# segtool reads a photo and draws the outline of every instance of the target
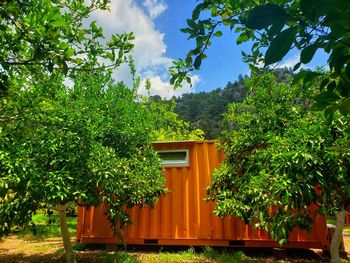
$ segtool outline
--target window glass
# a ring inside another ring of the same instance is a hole
[[[161,160],[161,165],[166,166],[187,166],[189,165],[188,150],[161,150],[163,151],[158,151],[158,154]]]

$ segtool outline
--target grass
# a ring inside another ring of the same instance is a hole
[[[221,263],[230,262],[242,262],[240,261],[249,259],[249,257],[245,255],[242,251],[230,252],[229,252],[225,249],[221,251],[221,253],[211,247],[206,247],[203,252],[203,253],[206,257]]]
[[[38,239],[56,237],[61,237],[61,234],[59,222],[59,215],[55,213],[49,216],[45,215],[42,211],[40,211],[32,217],[32,222],[24,228],[18,231],[14,231],[14,234],[22,238],[31,239]],[[67,221],[69,232],[71,237],[75,237],[76,233],[76,225],[77,217],[67,217]]]
[[[156,253],[144,254],[142,257],[142,262],[183,262],[190,261],[205,262],[206,260],[205,256],[202,254],[197,254],[194,249],[193,247],[192,247],[187,250],[178,252],[160,252]]]
[[[239,262],[243,259],[249,258],[242,253],[244,252],[229,252],[225,250],[216,250],[210,247],[205,247],[201,252],[196,252],[194,248],[192,247],[187,250],[178,252],[163,252],[161,251],[157,253],[131,253],[126,251],[110,253],[104,251],[99,254],[99,262],[112,263],[117,263],[121,262],[125,263],[152,262],[204,262],[234,262],[232,263]],[[50,238],[56,238],[61,237],[59,222],[59,215],[56,213],[48,216],[41,211],[33,216],[32,223],[26,227],[15,232],[15,236],[22,239],[29,240],[35,240],[35,242],[42,242],[40,246],[34,246],[30,248],[32,254],[40,254],[48,250],[52,244],[45,242]],[[67,221],[71,237],[74,237],[76,233],[76,217],[67,217]],[[74,244],[72,248],[76,251],[81,251],[86,249],[86,245],[82,244]],[[62,253],[64,248],[59,248],[56,252]]]
[[[216,262],[220,263],[229,262],[238,262],[250,260],[250,258],[240,251],[233,252],[225,249],[215,249],[211,247],[206,247],[199,251],[191,247],[187,250],[178,252],[166,252],[162,251],[156,252],[148,252],[144,253],[124,251],[112,252],[101,251],[95,254],[98,258],[98,262],[113,263],[125,262],[126,263],[133,263],[144,262],[142,263],[163,262],[165,263],[170,262]],[[15,236],[22,239],[31,241],[29,243],[34,242],[31,248],[30,254],[42,254],[49,250],[52,245],[57,249],[50,249],[59,253],[63,252],[63,248],[57,248],[57,238],[61,238],[59,223],[59,215],[57,214],[50,215],[49,217],[42,212],[40,212],[32,217],[33,224],[26,227],[26,228],[16,231]],[[76,217],[67,217],[70,235],[74,237],[76,233]],[[81,251],[86,249],[86,245],[77,243],[72,246],[75,251]],[[345,225],[344,234],[350,234],[350,225]],[[56,243],[52,242],[50,243],[51,238],[56,238]],[[39,242],[41,246],[34,246],[34,244]],[[327,223],[333,223],[331,219]]]
[[[175,263],[176,262],[217,262],[221,263],[230,262],[234,263],[236,262],[240,262],[244,259],[248,259],[248,257],[244,255],[244,253],[240,251],[234,252],[229,252],[225,250],[220,251],[210,247],[205,247],[202,252],[196,253],[195,249],[192,247],[188,249],[189,250],[174,253],[172,252],[164,252],[144,254],[139,257],[140,262],[148,263],[155,262],[161,262],[166,263],[171,262]]]
[[[141,262],[139,258],[135,255],[131,255],[125,252],[119,252],[111,254],[104,252],[106,253],[102,253],[101,258],[101,262],[106,263],[137,263]]]

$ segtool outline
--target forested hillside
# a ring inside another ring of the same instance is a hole
[[[247,91],[244,85],[246,76],[244,77],[240,75],[238,79],[234,83],[228,82],[225,88],[218,88],[210,92],[191,93],[182,95],[182,97],[174,98],[176,102],[175,112],[184,120],[190,122],[190,129],[200,129],[204,131],[206,139],[216,139],[220,134],[223,115],[222,114],[226,111],[228,103],[243,101]],[[293,72],[289,69],[285,68],[283,69],[276,69],[272,71],[278,82],[287,82]]]

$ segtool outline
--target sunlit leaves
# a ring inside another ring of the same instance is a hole
[[[178,87],[185,78],[184,75],[193,70],[198,69],[202,64],[203,57],[195,58],[200,54],[205,54],[210,45],[210,40],[216,37],[215,32],[220,32],[222,27],[227,27],[239,35],[236,41],[238,45],[252,40],[251,54],[244,53],[243,59],[249,66],[252,71],[258,71],[258,65],[273,66],[284,59],[293,48],[300,51],[300,61],[291,67],[296,71],[302,69],[304,64],[310,63],[319,49],[327,52],[329,69],[335,82],[331,85],[323,85],[320,89],[331,88],[340,95],[336,105],[329,105],[337,111],[341,109],[342,114],[348,111],[343,109],[348,104],[341,102],[350,97],[350,60],[349,49],[350,37],[349,33],[350,25],[350,6],[347,0],[318,0],[284,1],[261,2],[240,0],[242,1],[199,1],[193,12],[193,16],[189,21],[190,27],[181,31],[190,34],[189,38],[196,38],[196,48],[189,51],[187,57],[193,58],[183,65],[177,70],[172,70],[173,81]],[[204,29],[198,30],[200,23],[204,23]],[[312,83],[306,79],[305,83]]]
[[[0,15],[2,19],[0,41],[2,44],[0,48],[0,55],[2,58],[0,63],[3,73],[10,77],[13,74],[19,74],[22,70],[37,74],[39,67],[42,72],[51,74],[60,73],[67,75],[73,70],[92,70],[106,67],[113,68],[118,66],[125,61],[125,57],[131,50],[133,37],[130,37],[128,33],[118,35],[119,42],[106,40],[102,42],[104,37],[102,28],[97,25],[96,22],[92,22],[88,28],[83,21],[89,14],[93,10],[106,8],[104,1],[93,1],[90,5],[86,5],[83,1],[76,0],[70,1],[51,1],[41,0],[39,1],[2,1],[0,4]],[[112,54],[116,52],[125,55],[121,58],[119,55],[117,59]],[[109,61],[101,62],[101,58],[109,60]],[[108,46],[104,45],[105,42],[108,42]]]
[[[311,227],[312,222],[307,207],[313,203],[317,203],[321,214],[326,210],[330,212],[335,204],[342,198],[338,193],[349,194],[347,186],[350,182],[342,176],[350,170],[350,162],[349,150],[340,147],[339,153],[333,152],[329,149],[337,149],[347,141],[350,135],[349,118],[341,117],[334,112],[336,108],[328,105],[334,105],[339,99],[336,93],[323,93],[317,95],[317,91],[303,87],[303,81],[290,87],[284,83],[277,84],[271,75],[258,75],[246,80],[246,84],[250,91],[250,95],[241,103],[234,103],[230,105],[228,111],[225,115],[226,128],[223,134],[221,145],[225,151],[227,157],[219,170],[215,171],[211,184],[208,188],[209,199],[216,200],[215,214],[221,216],[233,215],[241,218],[246,222],[268,230],[272,238],[280,241],[281,246],[287,242],[289,233],[296,226],[307,229]],[[310,111],[311,101],[314,94],[317,100],[327,105],[325,115],[319,112]],[[318,77],[308,72],[301,72],[299,79]],[[337,121],[333,121],[330,115],[338,116]],[[319,194],[319,186],[322,190],[322,195]],[[328,118],[327,122],[324,117]]]
[[[16,93],[8,99],[7,103],[1,102],[2,115],[10,111],[15,118],[7,120],[1,119],[0,140],[0,200],[7,199],[7,203],[0,201],[0,229],[27,222],[34,211],[44,205],[54,206],[60,203],[77,202],[81,205],[97,205],[101,203],[111,203],[117,198],[118,202],[111,204],[111,210],[107,214],[111,222],[129,223],[128,217],[124,210],[124,205],[128,207],[142,203],[152,205],[157,201],[157,197],[164,192],[162,171],[158,163],[158,158],[151,144],[155,120],[151,112],[135,99],[133,92],[122,84],[115,84],[107,73],[103,72],[91,74],[80,74],[74,77],[74,86],[69,89],[62,85],[62,77],[47,77],[38,84],[27,84],[27,90],[21,92],[21,86],[17,87]],[[17,213],[23,217],[18,218],[13,215]],[[46,87],[45,82],[51,84]],[[15,192],[19,196],[12,196]],[[15,206],[19,202],[21,207]]]

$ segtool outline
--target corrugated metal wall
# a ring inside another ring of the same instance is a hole
[[[209,183],[212,171],[219,166],[224,157],[224,153],[217,149],[214,141],[207,141],[203,142],[186,142],[154,143],[155,150],[168,150],[189,149],[189,166],[181,167],[165,167],[166,186],[170,191],[166,196],[160,197],[158,203],[153,209],[146,207],[134,207],[128,211],[134,223],[126,227],[124,234],[124,241],[128,244],[189,245],[202,245],[262,247],[274,247],[278,244],[271,240],[265,231],[255,230],[238,219],[233,217],[221,219],[213,215],[214,203],[203,201],[206,196],[205,190]],[[112,232],[109,223],[103,214],[104,210],[101,206],[96,208],[92,207],[88,209],[78,208],[77,240],[83,243],[113,243],[117,241]],[[311,234],[295,229],[290,238],[289,247],[309,247],[327,249],[329,245],[327,238],[327,230],[325,217],[317,216]],[[310,207],[311,212],[316,207]]]

